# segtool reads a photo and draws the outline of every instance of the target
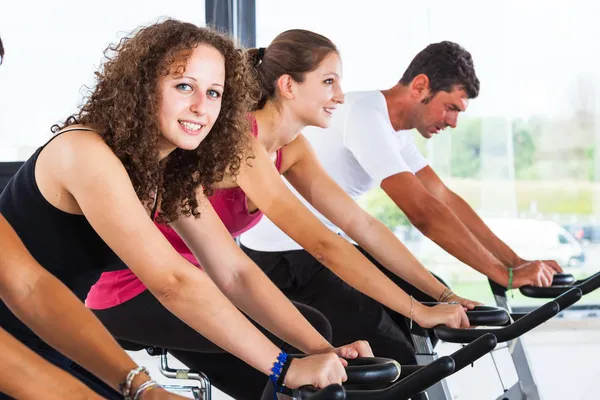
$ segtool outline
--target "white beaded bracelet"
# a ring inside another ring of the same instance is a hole
[[[147,374],[149,377],[149,373],[147,369],[143,366],[139,366],[129,371],[127,375],[122,393],[125,399],[126,400],[130,400],[132,399],[131,394],[131,386],[134,379],[139,373],[143,372]]]

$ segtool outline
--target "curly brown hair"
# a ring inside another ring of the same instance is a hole
[[[215,183],[221,181],[226,173],[234,176],[238,173],[241,161],[248,153],[248,141],[245,134],[249,128],[247,114],[252,96],[259,89],[249,70],[246,54],[236,47],[232,38],[211,28],[206,28],[172,19],[168,19],[149,26],[139,28],[130,35],[111,45],[104,52],[105,60],[101,69],[96,72],[96,86],[90,88],[79,113],[68,118],[63,123],[52,127],[54,133],[76,122],[94,127],[125,166],[140,201],[149,208],[157,189],[162,201],[158,218],[162,222],[173,222],[180,215],[200,215],[195,193],[201,185],[206,195],[211,195]],[[200,44],[209,44],[224,56],[226,77],[220,113],[210,133],[195,151],[175,149],[164,161],[159,162],[158,143],[161,133],[158,118],[160,103],[160,79],[166,75],[183,73],[193,49]]]

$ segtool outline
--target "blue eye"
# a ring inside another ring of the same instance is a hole
[[[185,83],[181,83],[177,85],[176,84],[176,88],[183,91],[189,91],[193,90],[191,86],[191,85]]]
[[[218,91],[210,89],[207,93],[208,93],[209,96],[215,98],[219,98],[221,95]]]

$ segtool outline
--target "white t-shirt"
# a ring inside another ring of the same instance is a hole
[[[314,149],[325,170],[341,188],[355,200],[388,177],[403,172],[416,173],[428,164],[416,146],[410,131],[394,131],[389,116],[385,99],[381,91],[346,93],[345,102],[334,112],[329,129],[310,127],[305,129],[303,133]],[[262,220],[254,227],[240,236],[241,243],[248,248],[261,251],[284,251],[301,249],[301,247],[284,233],[264,215]],[[285,182],[292,191],[326,226],[335,232],[345,236],[343,232],[312,207],[284,178]]]

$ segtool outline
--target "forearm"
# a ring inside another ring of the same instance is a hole
[[[127,354],[98,320],[60,281],[48,274],[35,282],[30,282],[31,290],[26,294],[14,294],[8,293],[3,298],[11,311],[47,343],[103,380],[115,389],[124,381],[127,373],[137,365]]]
[[[519,265],[523,262],[519,256],[493,233],[470,206],[459,196],[451,192],[448,196],[449,200],[447,204],[463,223],[479,241],[485,247],[499,260],[507,267],[515,267]]]
[[[253,265],[242,272],[234,284],[230,285],[224,292],[231,301],[261,325],[281,339],[307,354],[321,353],[332,349],[331,345],[303,316],[298,310],[268,278],[259,268]]]
[[[65,285],[38,264],[29,253],[14,231],[2,217],[0,217],[0,230],[3,248],[0,259],[0,296],[13,313],[47,343],[91,372],[116,389],[124,380],[127,374],[136,364],[116,342],[110,334],[97,319]]]
[[[440,281],[433,276],[405,246],[383,223],[376,219],[369,216],[363,225],[357,224],[346,232],[353,239],[382,265],[395,274],[418,289],[435,299],[439,299],[446,288]]]
[[[158,291],[148,288],[166,308],[200,334],[221,348],[237,357],[258,370],[269,375],[274,362],[281,351],[271,342],[229,301],[204,272],[189,267],[189,271],[184,272],[172,281],[165,284],[165,289]]]
[[[508,282],[508,272],[503,263],[499,260],[485,247],[480,242],[452,211],[449,207],[442,203],[437,201],[435,205],[427,208],[421,220],[415,222],[409,214],[409,218],[418,229],[430,239],[456,258],[480,272],[499,284],[506,286]]]
[[[98,400],[102,398],[82,383],[61,369],[51,364],[25,346],[0,328],[0,393],[4,393],[14,398],[27,400],[31,399],[52,400],[70,399],[75,400]]]
[[[304,248],[341,279],[354,288],[359,291],[391,309],[407,317],[411,316],[411,300],[408,294],[395,284],[382,272],[365,257],[351,244],[346,240],[337,235],[330,233],[335,237],[320,249],[314,249],[310,247]],[[323,228],[330,232],[327,228]]]

